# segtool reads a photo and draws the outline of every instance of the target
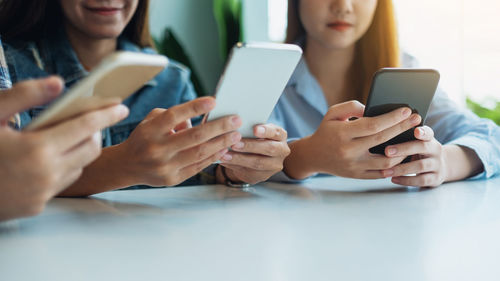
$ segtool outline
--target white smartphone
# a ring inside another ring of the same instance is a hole
[[[138,90],[147,82],[154,78],[157,75],[167,66],[168,60],[165,56],[131,52],[116,52],[106,58],[86,77],[80,81],[66,93],[58,99],[28,125],[25,130],[33,130],[52,125],[66,119],[79,115],[83,113],[119,103]]]
[[[244,138],[255,138],[253,131],[255,125],[266,123],[302,56],[302,50],[298,45],[270,43],[238,43],[232,50],[227,64],[218,84],[215,96],[217,104],[214,110],[205,116],[204,121],[209,121],[230,115],[238,115],[242,118],[243,124],[239,131]]]

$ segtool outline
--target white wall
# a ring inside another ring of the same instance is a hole
[[[212,0],[152,0],[151,7],[151,27],[153,36],[160,36],[167,25],[172,28],[191,59],[195,68],[199,74],[206,91],[210,93],[214,92],[219,76],[223,67],[219,49],[219,41],[216,23],[213,15]]]

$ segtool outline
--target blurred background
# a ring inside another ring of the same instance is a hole
[[[491,118],[500,124],[500,2],[496,0],[396,0],[395,4],[399,26],[400,40],[404,50],[417,57],[423,67],[437,68],[442,74],[441,87],[461,106],[468,106],[481,116]],[[153,35],[156,39],[159,51],[179,60],[192,68],[197,89],[201,95],[212,94],[223,68],[228,49],[236,41],[283,41],[287,24],[287,0],[152,0],[151,23]]]

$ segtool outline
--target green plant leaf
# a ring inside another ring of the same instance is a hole
[[[467,104],[468,108],[480,117],[483,118],[487,118],[492,120],[498,125],[500,125],[500,102],[497,102],[497,103],[494,109],[489,109],[484,107],[468,98],[467,99]]]
[[[198,96],[203,96],[207,94],[205,90],[199,77],[198,73],[195,69],[193,64],[190,58],[171,28],[166,28],[163,35],[160,39],[156,38],[154,40],[158,52],[166,56],[171,59],[175,60],[189,68],[191,70],[191,74],[190,78],[194,88]]]
[[[214,14],[217,24],[219,32],[220,42],[221,54],[224,60],[226,60],[229,53],[233,46],[240,41],[243,41],[242,14],[242,0],[214,0],[213,9]]]

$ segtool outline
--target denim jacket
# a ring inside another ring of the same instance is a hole
[[[51,36],[45,37],[38,42],[29,42],[10,40],[4,40],[4,50],[11,78],[13,83],[28,79],[41,78],[51,75],[59,75],[64,79],[66,90],[88,74],[78,59],[66,36],[62,29]],[[170,59],[169,66],[152,80],[148,82],[139,90],[123,102],[130,110],[129,116],[119,123],[103,131],[103,147],[119,144],[126,140],[139,123],[146,117],[149,112],[155,108],[168,108],[194,99],[196,94],[189,78],[190,74],[189,69]],[[141,48],[121,36],[118,40],[118,50],[148,53],[156,53],[152,48]],[[25,127],[35,117],[48,105],[33,108],[21,114],[21,127]],[[197,184],[197,180],[191,179],[188,184]]]

